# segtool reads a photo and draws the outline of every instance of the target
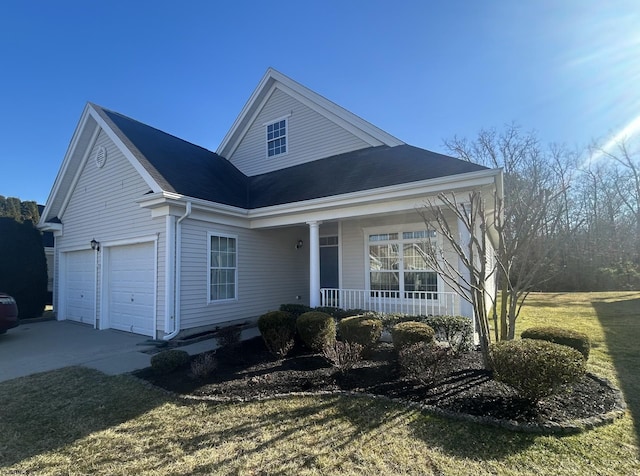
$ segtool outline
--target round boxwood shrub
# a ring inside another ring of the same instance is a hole
[[[338,324],[338,330],[342,340],[352,343],[356,343],[360,345],[364,348],[371,348],[377,343],[381,336],[383,327],[380,319],[364,315],[343,318]]]
[[[420,342],[425,342],[429,343],[434,341],[435,332],[433,328],[426,324],[421,322],[411,321],[407,321],[396,324],[392,329],[391,332],[393,344],[397,351],[407,346]]]
[[[298,334],[305,345],[316,352],[321,352],[325,346],[332,345],[336,337],[336,325],[333,317],[325,313],[319,312],[311,311],[305,313],[298,317],[296,324]]]
[[[425,316],[420,318],[419,321],[425,323],[434,329],[435,333],[436,339],[447,342],[454,353],[458,353],[470,350],[474,347],[473,332],[473,324],[471,319],[463,316],[443,315],[437,315],[433,316]]]
[[[537,339],[571,347],[581,353],[586,361],[589,356],[591,346],[589,336],[580,332],[568,329],[548,326],[549,327],[534,327],[523,331],[521,335],[522,339]]]
[[[491,353],[493,369],[495,379],[508,385],[515,389],[521,397],[534,402],[557,392],[565,385],[575,382],[583,376],[586,370],[586,363],[581,353],[573,348],[541,340],[524,339],[519,341],[503,341],[491,345]]]
[[[281,358],[287,355],[289,351],[293,348],[295,342],[296,320],[295,316],[288,312],[284,311],[271,311],[259,317],[258,322],[258,328],[262,336],[266,346],[271,353]]]
[[[170,373],[188,364],[190,360],[189,354],[185,350],[171,349],[172,350],[167,350],[154,355],[151,359],[151,366],[154,371],[159,374],[165,374]]]
[[[282,311],[288,312],[296,318],[306,312],[312,311],[310,307],[302,304],[292,304],[281,304],[279,310]]]

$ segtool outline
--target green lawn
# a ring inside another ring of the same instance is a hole
[[[0,474],[148,474],[171,475],[210,474],[408,474],[461,475],[640,475],[638,436],[640,419],[640,352],[640,292],[622,293],[532,295],[519,323],[519,332],[532,325],[549,324],[568,326],[589,333],[594,343],[589,369],[613,380],[622,387],[631,411],[616,423],[578,435],[559,437],[526,435],[437,418],[387,402],[369,399],[326,396],[290,398],[239,404],[182,401],[128,377],[109,377],[90,369],[70,368],[0,383]]]

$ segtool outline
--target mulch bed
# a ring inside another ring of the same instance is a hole
[[[493,380],[490,372],[483,369],[480,352],[472,351],[451,359],[441,366],[438,379],[429,385],[403,378],[393,348],[389,343],[380,343],[373,353],[346,374],[338,373],[320,354],[312,354],[297,346],[287,358],[279,361],[269,353],[260,336],[216,351],[218,366],[211,376],[205,379],[197,379],[187,367],[167,375],[158,375],[148,368],[135,374],[161,388],[180,394],[234,400],[248,400],[298,392],[319,392],[346,391],[373,394],[435,407],[450,413],[463,414],[525,424],[543,424],[591,418],[616,410],[620,400],[617,392],[589,374],[558,395],[545,399],[534,406],[519,397],[507,386]]]

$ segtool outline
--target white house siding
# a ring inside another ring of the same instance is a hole
[[[152,219],[148,210],[141,209],[135,201],[149,191],[149,187],[107,135],[101,131],[78,180],[66,209],[60,218],[63,224],[63,235],[56,237],[57,264],[62,252],[72,249],[89,249],[89,243],[93,238],[102,243],[131,240],[136,238],[158,236],[158,274],[157,278],[158,290],[156,297],[157,328],[163,328],[164,305],[164,290],[162,284],[164,280],[164,255],[165,251],[164,226],[164,218]],[[98,168],[94,161],[96,150],[100,145],[107,149],[107,159],[103,168]],[[100,289],[102,285],[100,271],[97,295],[98,319],[100,319]],[[60,266],[56,266],[56,279],[54,280],[56,292],[60,291],[59,281]]]
[[[236,150],[228,159],[246,175],[252,176],[327,157],[368,147],[368,144],[279,89],[275,90],[252,124]],[[265,124],[289,115],[287,126],[287,153],[281,156],[267,158]]]
[[[296,249],[297,240],[302,239],[307,242],[308,231],[306,227],[299,227],[264,230],[252,230],[187,219],[182,223],[181,304],[181,327],[184,335],[194,333],[196,329],[212,328],[228,321],[254,319],[268,311],[277,309],[282,303],[308,303],[309,296],[308,247]],[[208,266],[208,233],[237,236],[238,280],[237,300],[209,303],[207,286]]]

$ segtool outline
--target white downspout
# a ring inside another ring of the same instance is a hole
[[[168,341],[177,336],[180,331],[181,319],[180,320],[181,312],[180,294],[181,278],[181,245],[182,239],[181,228],[181,224],[183,220],[190,216],[192,209],[192,201],[187,201],[185,214],[178,219],[176,225],[175,242],[176,240],[175,252],[176,256],[175,260],[174,279],[174,287],[173,291],[174,295],[174,309],[175,323],[173,332],[164,336],[163,339]]]

